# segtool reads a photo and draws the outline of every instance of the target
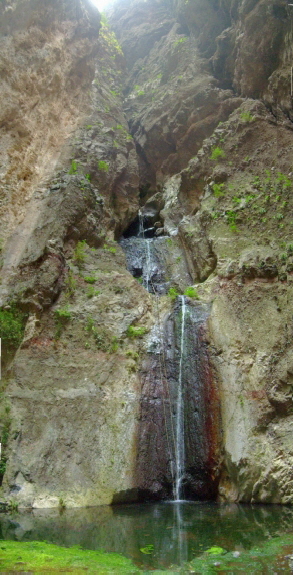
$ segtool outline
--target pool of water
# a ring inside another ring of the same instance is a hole
[[[64,546],[78,545],[91,550],[100,549],[110,552],[118,552],[132,559],[139,567],[147,569],[168,567],[172,564],[178,565],[199,555],[211,546],[219,546],[229,551],[240,551],[249,549],[256,544],[260,544],[270,538],[292,530],[293,520],[293,508],[273,505],[244,505],[186,502],[170,503],[123,505],[114,507],[106,506],[82,509],[68,509],[61,513],[56,509],[38,510],[8,514],[0,514],[0,538],[23,541],[42,540]]]

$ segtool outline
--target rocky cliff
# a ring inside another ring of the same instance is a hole
[[[1,2],[1,188],[2,281],[1,286],[2,388],[1,419],[3,491],[22,505],[45,506],[98,504],[147,497],[162,497],[171,492],[161,471],[169,463],[166,450],[157,470],[146,470],[148,461],[157,461],[160,432],[152,407],[164,400],[163,378],[158,378],[159,365],[152,355],[160,324],[170,325],[174,291],[183,293],[189,282],[195,286],[201,302],[211,310],[202,335],[204,344],[203,379],[214,390],[210,416],[217,424],[208,426],[210,437],[212,496],[222,500],[293,503],[292,387],[293,369],[291,290],[293,273],[292,206],[292,99],[291,86],[293,8],[284,0],[174,0],[120,1],[108,12],[108,22],[85,0],[46,2],[42,0],[5,0]],[[117,241],[136,220],[140,207],[161,234],[169,237],[164,294],[158,300],[127,271],[125,256]]]

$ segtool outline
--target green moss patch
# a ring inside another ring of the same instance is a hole
[[[205,574],[220,573],[252,573],[256,574],[271,573],[290,572],[290,562],[293,550],[293,534],[288,534],[284,536],[274,538],[268,541],[263,545],[253,547],[249,550],[244,550],[240,552],[231,552],[225,553],[225,550],[216,546],[209,549],[201,556],[191,561],[188,565],[195,573]]]
[[[0,543],[0,568],[1,572],[9,570],[10,571],[24,572],[31,571],[37,573],[58,572],[66,570],[65,572],[95,574],[119,573],[135,574],[141,572],[133,564],[130,560],[116,553],[105,553],[101,551],[96,551],[84,550],[78,546],[65,548],[43,542],[19,542],[3,540]]]
[[[0,310],[0,336],[2,339],[3,346],[14,347],[18,347],[22,339],[24,330],[24,326],[26,317],[25,314],[18,310],[13,306],[9,310],[5,309]]]

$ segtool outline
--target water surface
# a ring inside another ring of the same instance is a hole
[[[112,507],[105,506],[82,509],[69,509],[60,514],[57,509],[39,510],[0,515],[0,538],[23,541],[42,540],[64,546],[79,545],[90,550],[101,549],[108,552],[118,552],[132,559],[139,567],[148,569],[169,567],[172,563],[178,565],[197,556],[210,547],[216,545],[229,551],[238,550],[248,550],[253,546],[261,543],[272,537],[292,530],[293,520],[293,508],[274,505],[244,505],[185,502],[170,503],[124,505]]]

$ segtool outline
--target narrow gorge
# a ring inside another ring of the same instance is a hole
[[[77,507],[140,501],[178,499],[293,504],[293,402],[292,290],[293,286],[292,154],[293,146],[292,68],[293,64],[293,6],[285,0],[118,0],[101,16],[89,0],[1,0],[0,5],[0,151],[0,231],[1,243],[0,330],[2,353],[0,432],[2,454],[0,463],[1,501],[10,501],[22,508]]]

